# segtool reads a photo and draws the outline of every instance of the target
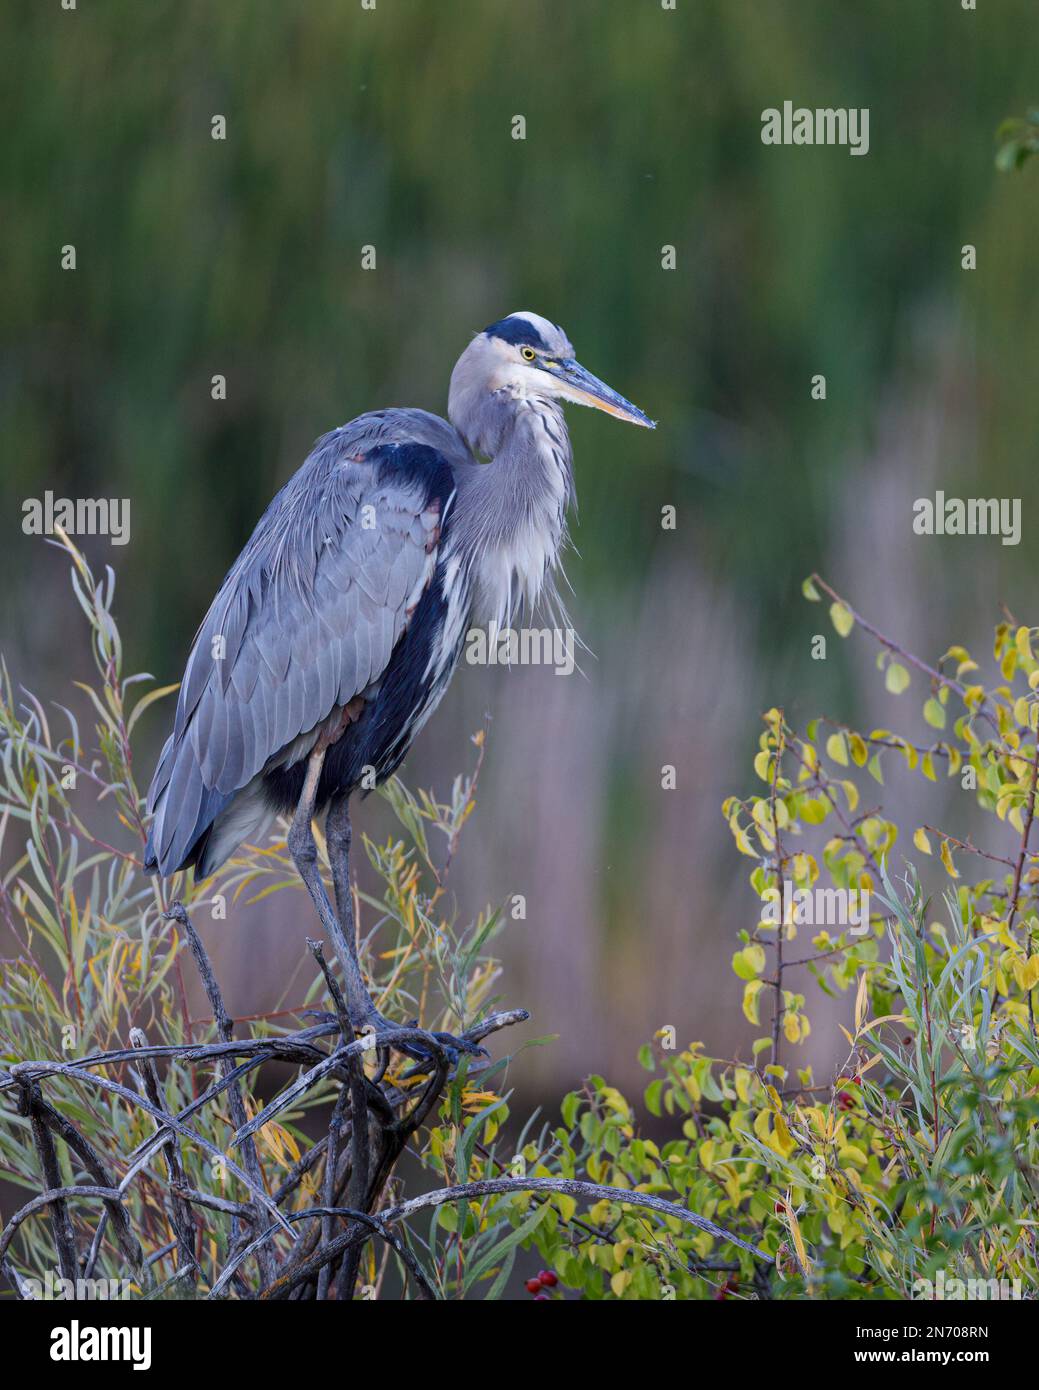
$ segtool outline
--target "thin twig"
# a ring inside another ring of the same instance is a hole
[[[195,1219],[190,1207],[171,1190],[169,1206],[170,1226],[177,1238],[181,1265],[192,1270],[192,1283],[197,1281],[198,1267],[194,1249],[195,1237]],[[141,1060],[139,1072],[145,1093],[153,1106],[165,1114],[170,1112],[161,1092],[154,1061],[148,1057]],[[184,1172],[177,1144],[171,1140],[162,1150],[168,1178],[169,1187],[173,1189],[184,1183]],[[142,1030],[133,1027],[129,1034],[132,1046],[147,1046],[147,1039]],[[165,1127],[156,1121],[157,1129],[161,1133]]]
[[[174,902],[163,916],[177,922],[185,932],[212,1009],[218,1035],[226,1044],[233,1040],[234,1026],[223,1000],[207,951],[186,910],[180,902]],[[235,1129],[240,1130],[248,1120],[240,1085],[233,1075],[233,1058],[221,1060],[220,1068],[228,1087],[228,1102]],[[266,1180],[255,1144],[251,1138],[242,1147],[243,1163],[257,1189],[266,1189]],[[269,1249],[264,1246],[259,1262],[263,1282],[267,1284],[274,1276],[274,1262]],[[233,1221],[231,1235],[232,1243],[237,1237],[237,1228]],[[260,1209],[255,1207],[253,1220],[258,1219]]]
[[[368,1108],[362,1056],[352,1056],[348,1064],[350,1107],[352,1122],[352,1162],[347,1194],[347,1205],[354,1209],[367,1209],[369,1162]],[[354,1039],[356,1021],[351,1019],[348,1006],[323,954],[321,943],[308,939],[307,943],[323,974],[337,1014],[342,1041],[345,1047]],[[331,1207],[334,1197],[336,1145],[333,1138],[338,1134],[342,1111],[338,1101],[330,1127],[329,1157],[326,1161],[325,1203]],[[337,1296],[341,1299],[351,1297],[363,1248],[360,1244],[349,1252],[343,1264],[337,1288]],[[329,1272],[327,1267],[320,1273],[318,1297],[323,1298],[327,1293],[327,1277]],[[323,1223],[323,1239],[330,1240],[332,1236],[331,1217]],[[322,1278],[326,1285],[323,1293],[321,1286]]]
[[[53,1192],[62,1187],[60,1169],[46,1113],[39,1107],[40,1092],[37,1085],[31,1084],[23,1089],[23,1105],[29,1118],[33,1137],[46,1189]],[[79,1274],[75,1237],[67,1202],[57,1197],[53,1202],[50,1217],[60,1272],[63,1278],[74,1281]],[[0,1255],[6,1247],[0,1243]]]
[[[324,1253],[332,1248],[327,1246],[320,1259],[311,1262],[314,1267],[293,1280],[290,1287],[303,1282],[321,1267],[340,1256],[351,1245],[366,1238],[369,1232],[374,1232],[387,1242],[402,1261],[416,1282],[422,1299],[431,1299],[436,1296],[411,1251],[389,1229],[385,1218],[376,1218],[367,1213],[347,1208],[328,1208],[320,1207],[290,1214],[293,1222],[330,1215],[344,1217],[363,1229],[351,1233],[351,1239],[332,1243],[338,1247],[330,1254]],[[263,1242],[276,1233],[276,1228],[271,1226],[255,1239],[223,1272],[210,1293],[209,1298],[217,1297],[227,1285],[238,1264]],[[282,1278],[274,1287],[279,1288],[286,1282]],[[265,1290],[261,1297],[272,1296],[270,1290]]]
[[[966,687],[956,679],[947,676],[912,653],[883,633],[859,613],[816,573],[812,573],[811,581],[851,615],[857,624],[883,646],[935,682],[946,687],[957,694],[966,702]],[[984,695],[977,712],[999,733],[998,721],[987,707],[988,696]]]
[[[1039,731],[1036,735],[1036,748],[1032,763],[1028,803],[1024,819],[1019,852],[1014,872],[1014,878],[1010,909],[1008,917],[1008,931],[1012,928],[1018,909],[1023,869],[1028,853],[1029,839],[1035,815],[1037,780],[1039,780]],[[1027,995],[1030,1031],[1035,1032],[1034,990],[1030,989]],[[1032,935],[1030,931],[1029,936],[1029,956],[1032,952]]]
[[[379,1221],[386,1227],[406,1219],[421,1210],[459,1201],[466,1202],[480,1197],[510,1193],[557,1192],[588,1202],[611,1201],[649,1209],[661,1215],[674,1218],[705,1231],[719,1239],[747,1250],[761,1260],[770,1260],[770,1256],[752,1244],[686,1208],[650,1194],[575,1180],[547,1178],[497,1178],[435,1189],[382,1212]],[[284,1299],[298,1283],[313,1277],[325,1262],[336,1259],[353,1244],[367,1237],[365,1232],[349,1229],[306,1263],[297,1267],[262,1293],[263,1298]]]

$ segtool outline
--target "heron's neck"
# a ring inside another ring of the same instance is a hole
[[[460,496],[454,523],[472,586],[474,623],[510,625],[525,604],[532,608],[540,599],[555,599],[554,570],[566,537],[566,512],[574,497],[571,447],[562,411],[554,402],[529,399],[510,402],[509,418],[503,425],[491,463],[469,470],[467,496]]]

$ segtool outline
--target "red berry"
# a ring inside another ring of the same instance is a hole
[[[535,1297],[534,1301],[552,1301],[547,1295],[543,1293],[538,1293]]]
[[[843,1110],[854,1108],[855,1102],[853,1097],[846,1091],[841,1091],[837,1098],[839,1107]]]
[[[528,1292],[534,1295],[538,1294],[541,1289],[541,1282],[539,1278],[531,1278],[526,1281],[525,1287]]]
[[[539,1272],[538,1278],[542,1286],[550,1288],[557,1286],[558,1282],[558,1277],[552,1270],[543,1270]]]

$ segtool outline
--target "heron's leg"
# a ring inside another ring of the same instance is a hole
[[[359,979],[352,939],[352,927],[347,939],[331,906],[318,865],[318,851],[312,828],[317,791],[327,749],[319,744],[309,756],[302,792],[291,823],[287,839],[289,852],[316,908],[323,930],[334,943],[336,952],[347,974],[347,984],[351,987],[350,970],[351,963]],[[348,998],[351,1019],[355,1020],[354,990],[350,988]],[[373,1006],[361,984],[368,1010]]]
[[[353,959],[357,959],[349,862],[352,839],[352,834],[348,795],[340,795],[331,802],[326,821],[326,839],[335,892],[337,914],[344,933],[348,941]]]
[[[365,984],[358,960],[349,864],[352,837],[348,793],[332,799],[326,821],[326,840],[333,879],[340,932],[335,938],[347,986],[347,1001],[352,1023],[357,1029],[372,1029],[377,1040],[381,1034],[394,1029],[395,1025],[379,1012]],[[433,1035],[444,1046],[452,1062],[456,1062],[461,1051],[483,1056],[484,1049],[452,1034],[438,1032]],[[421,1062],[429,1061],[430,1053],[420,1044],[400,1044],[391,1044]]]
[[[351,1017],[357,1027],[377,1022],[381,1017],[364,982],[358,959],[350,877],[350,851],[352,837],[348,794],[337,796],[332,802],[326,819],[326,839],[334,886],[337,914],[342,940],[337,945],[347,986],[347,997]]]

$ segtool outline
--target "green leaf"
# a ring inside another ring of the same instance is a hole
[[[467,1291],[482,1275],[486,1273],[534,1232],[536,1228],[546,1217],[551,1209],[547,1203],[538,1203],[518,1226],[486,1252],[471,1266],[467,1269],[463,1282],[463,1293]]]
[[[485,1301],[493,1301],[499,1299],[502,1293],[514,1266],[516,1252],[514,1247],[508,1251],[499,1271],[485,1296]]]
[[[646,1088],[645,1095],[646,1107],[653,1116],[659,1118],[662,1114],[661,1098],[664,1086],[663,1080],[657,1079]]]
[[[456,1160],[457,1181],[461,1184],[468,1183],[472,1152],[480,1130],[488,1119],[508,1101],[508,1094],[501,1096],[498,1100],[481,1111],[469,1121],[464,1130],[458,1145]]]
[[[764,968],[766,959],[764,948],[758,943],[752,943],[733,955],[732,967],[739,979],[746,980],[751,980],[759,976]]]
[[[926,701],[923,710],[924,717],[928,724],[938,729],[944,729],[946,724],[946,713],[944,708],[938,700],[932,697]]]
[[[885,676],[885,687],[892,693],[899,694],[909,687],[910,681],[909,673],[905,667],[896,662],[890,662],[887,668]]]

